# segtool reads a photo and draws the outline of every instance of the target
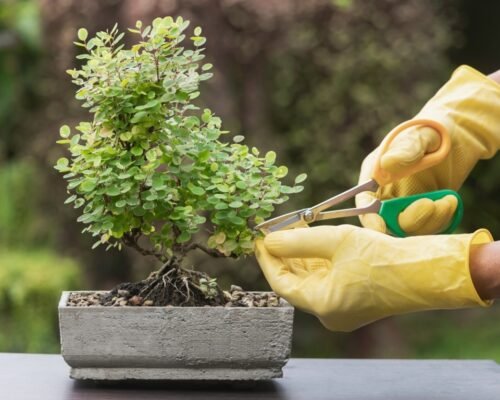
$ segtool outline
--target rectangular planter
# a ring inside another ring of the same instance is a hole
[[[70,376],[75,379],[116,380],[134,379],[149,380],[260,380],[282,377],[282,368],[290,357],[294,308],[282,299],[279,307],[112,307],[96,306],[84,307],[66,306],[70,292],[63,292],[59,305],[59,316],[62,356],[71,368]]]

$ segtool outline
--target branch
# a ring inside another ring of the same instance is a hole
[[[153,256],[162,262],[166,261],[165,255],[159,252],[149,249],[147,249],[139,245],[138,240],[141,232],[134,231],[129,233],[125,233],[122,238],[122,242],[129,247],[133,248],[141,254],[145,256]]]
[[[184,253],[186,253],[192,250],[197,249],[201,250],[207,254],[213,257],[219,258],[223,257],[227,257],[226,255],[219,251],[215,249],[211,249],[198,243],[192,243],[187,246],[183,248]],[[236,258],[236,256],[232,255],[228,257]]]

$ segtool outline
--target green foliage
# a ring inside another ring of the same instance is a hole
[[[491,359],[500,362],[500,346],[496,339],[500,333],[500,327],[497,321],[500,316],[500,308],[494,304],[493,308],[446,311],[436,311],[403,316],[398,318],[400,324],[402,335],[406,340],[410,350],[408,356],[414,358],[422,358],[427,359],[431,358],[474,359]]]
[[[0,161],[21,149],[25,150],[27,133],[24,129],[26,113],[30,111],[37,96],[37,88],[39,84],[39,78],[37,74],[39,65],[40,31],[38,4],[37,0],[17,0],[0,2],[0,86],[1,90],[0,101]]]
[[[40,211],[38,207],[39,195],[39,183],[40,177],[34,165],[27,161],[19,160],[3,165],[0,169],[0,219],[0,246],[14,247],[25,247],[46,245],[50,240],[52,231],[44,224],[44,216]]]
[[[120,247],[123,243],[138,247],[139,236],[149,240],[148,252],[163,260],[175,255],[181,257],[193,248],[206,248],[193,237],[204,224],[209,233],[206,252],[228,256],[252,253],[256,233],[251,226],[271,216],[275,205],[287,200],[287,194],[301,192],[302,186],[284,186],[281,181],[287,174],[287,167],[275,165],[277,154],[271,151],[261,157],[258,149],[241,144],[242,136],[234,136],[232,144],[218,140],[226,132],[221,129],[221,120],[208,109],[200,110],[193,102],[199,95],[199,83],[212,77],[211,64],[202,64],[205,38],[201,36],[201,28],[197,27],[190,39],[192,49],[183,48],[189,22],[179,18],[156,18],[151,25],[143,27],[140,21],[130,31],[138,37],[138,43],[126,50],[121,42],[124,34],[119,32],[116,25],[111,31],[100,32],[87,41],[88,33],[84,28],[79,30],[76,45],[85,49],[85,53],[78,56],[84,63],[81,69],[68,70],[75,84],[79,86],[76,96],[93,115],[92,122],[81,122],[73,133],[68,126],[61,126],[59,143],[68,145],[72,158],[59,158],[55,168],[65,175],[70,195],[66,202],[84,210],[78,220],[88,226],[84,230],[99,238],[95,246],[106,243],[110,247]],[[297,182],[302,182],[306,176],[300,175]]]
[[[210,279],[202,278],[199,281],[200,289],[207,299],[214,298],[218,295],[218,285],[216,279],[214,278]]]
[[[3,165],[0,169],[0,242],[0,326],[0,351],[59,352],[57,332],[57,312],[56,305],[62,290],[75,289],[80,279],[79,270],[75,262],[57,255],[52,250],[46,249],[50,243],[54,228],[46,219],[46,215],[39,206],[41,177],[35,166],[27,160],[19,160]]]
[[[69,290],[77,288],[77,284],[81,279],[77,265],[69,259],[62,258],[47,250],[14,251],[0,248],[0,326],[0,351],[17,352],[59,352],[57,333],[57,310],[56,306],[62,290]]]

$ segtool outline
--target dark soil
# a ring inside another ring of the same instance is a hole
[[[100,293],[91,292],[87,293],[72,293],[69,298],[68,305],[81,307],[92,306],[212,306],[239,307],[274,307],[279,306],[279,297],[273,293],[260,293],[244,292],[240,286],[231,286],[230,291],[224,291],[217,287],[213,296],[207,298],[202,290],[200,279],[210,279],[204,273],[178,268],[173,268],[165,272],[154,272],[145,280],[134,283],[121,283],[108,292]]]

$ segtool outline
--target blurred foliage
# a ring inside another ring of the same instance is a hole
[[[273,129],[279,136],[296,168],[307,171],[310,177],[307,196],[308,201],[318,201],[357,182],[359,166],[364,157],[392,127],[413,116],[450,74],[450,65],[445,55],[455,38],[450,25],[454,18],[445,2],[411,1],[385,1],[369,2],[353,1],[350,7],[338,9],[324,4],[310,11],[289,27],[270,58],[268,89]],[[421,20],[426,20],[427,29],[422,29]]]
[[[49,248],[54,241],[54,225],[48,215],[43,212],[43,178],[33,158],[25,156],[30,150],[25,141],[32,134],[25,128],[27,117],[37,105],[37,78],[39,80],[41,32],[38,2],[31,0],[9,0],[0,3],[0,170],[0,259],[0,351],[58,352],[57,304],[62,290],[80,287],[82,279],[81,272],[76,262],[59,255]]]
[[[37,64],[40,42],[40,31],[38,7],[34,0],[0,1],[0,86],[1,90],[0,103],[0,119],[1,123],[0,134],[0,161],[6,157],[13,157],[20,147],[20,131],[21,121],[18,116],[28,112],[34,105],[34,87],[36,86]]]
[[[45,245],[50,243],[50,231],[47,227],[47,219],[39,207],[40,179],[37,173],[35,166],[27,160],[16,160],[1,166],[0,171],[0,186],[3,190],[0,191],[0,244],[7,247],[24,247]]]
[[[48,250],[9,250],[0,248],[0,324],[2,328],[0,332],[0,351],[17,352],[59,352],[57,313],[57,304],[62,291],[78,288],[81,280],[80,272],[77,264],[73,261],[55,254]]]
[[[57,336],[57,303],[62,291],[73,288],[78,288],[82,280],[81,272],[76,262],[61,256],[48,248],[50,241],[50,226],[39,206],[40,192],[39,177],[33,165],[27,160],[10,161],[0,168],[0,252],[0,326],[0,351],[57,352],[59,348]]]
[[[500,347],[497,343],[500,335],[500,325],[498,321],[500,317],[500,307],[496,305],[491,308],[445,312],[437,311],[418,314],[418,318],[410,315],[401,317],[399,322],[407,341],[407,357],[428,358],[467,359],[492,359],[500,363]]]

